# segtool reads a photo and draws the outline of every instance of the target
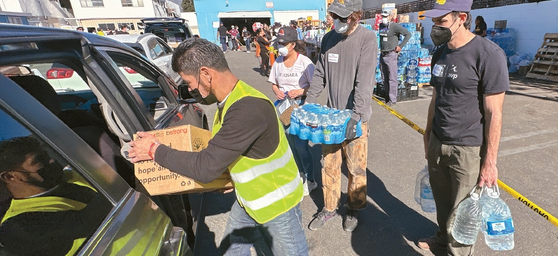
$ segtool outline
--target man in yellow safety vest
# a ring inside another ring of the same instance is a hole
[[[213,138],[208,142],[208,147],[200,152],[187,152],[175,150],[160,144],[154,136],[143,132],[138,132],[140,139],[129,143],[132,147],[129,154],[133,162],[153,159],[159,164],[182,175],[207,183],[217,178],[228,169],[235,186],[237,201],[233,204],[220,248],[225,255],[249,255],[252,244],[262,236],[254,235],[260,233],[275,255],[308,255],[308,247],[302,225],[301,213],[299,205],[303,195],[302,183],[292,154],[272,102],[263,94],[239,79],[231,72],[221,49],[216,45],[204,39],[194,38],[184,41],[175,51],[172,62],[173,70],[179,73],[189,87],[190,93],[201,104],[219,103],[213,126]]]

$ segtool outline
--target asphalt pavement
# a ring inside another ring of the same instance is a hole
[[[359,225],[354,232],[345,232],[342,227],[342,217],[337,217],[327,222],[320,230],[312,231],[304,227],[311,255],[445,255],[445,251],[434,252],[422,250],[416,246],[417,240],[434,234],[437,229],[435,213],[424,213],[413,197],[416,175],[426,164],[421,135],[372,100],[373,114],[369,123],[370,129],[368,163],[368,206],[360,212]],[[558,217],[558,135],[558,84],[512,76],[510,80],[511,89],[506,95],[504,106],[502,134],[498,161],[499,179],[554,216]],[[479,234],[475,247],[475,255],[558,255],[558,228],[513,197],[503,191],[501,197],[510,206],[515,226],[515,247],[512,251],[500,252],[493,251],[485,245],[483,235]],[[191,196],[194,210],[199,209],[195,217],[197,222],[195,255],[219,255],[218,247],[224,231],[229,210],[235,199],[233,194],[205,193]],[[259,76],[259,65],[254,53],[238,52],[227,52],[226,57],[233,73],[240,79],[264,93],[271,99],[275,99],[266,77]],[[420,88],[419,100],[399,102],[392,108],[421,127],[425,128],[427,109],[432,87]],[[307,226],[313,215],[323,208],[320,173],[316,173],[316,179],[320,186],[302,201],[303,223]],[[205,107],[211,124],[216,105]],[[270,255],[269,250],[259,243],[255,252]],[[317,102],[325,105],[327,94],[325,89]],[[347,182],[344,168],[342,191],[346,192]],[[314,145],[314,152],[319,155],[321,151],[320,145]],[[344,215],[346,209],[343,205],[338,212]],[[346,193],[342,194],[342,203],[346,198]]]

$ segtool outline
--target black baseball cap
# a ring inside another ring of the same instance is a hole
[[[286,43],[293,42],[298,40],[297,32],[294,28],[288,27],[285,26],[285,27],[280,28],[277,34],[278,34],[277,39],[279,43]]]
[[[326,12],[334,13],[340,17],[342,18],[346,18],[352,14],[353,12],[362,10],[363,5],[363,1],[361,0],[335,0],[329,7]]]
[[[464,12],[470,12],[473,0],[437,0],[434,5],[432,9],[425,12],[423,16],[425,17],[434,18],[441,17],[453,11]]]

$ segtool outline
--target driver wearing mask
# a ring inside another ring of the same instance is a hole
[[[65,170],[62,165],[50,158],[46,151],[42,148],[40,142],[32,136],[9,139],[0,143],[0,189],[3,193],[2,198],[9,197],[9,207],[2,218],[0,226],[0,251],[18,255],[73,255],[80,247],[87,236],[91,235],[105,215],[101,214],[95,214],[109,206],[106,201],[91,203],[95,200],[106,200],[90,187],[86,181],[74,172]]]

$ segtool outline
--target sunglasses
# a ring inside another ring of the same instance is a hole
[[[346,23],[348,19],[348,17],[344,18],[341,17],[334,13],[331,13],[331,17],[335,20],[336,19],[340,21],[341,22]]]

